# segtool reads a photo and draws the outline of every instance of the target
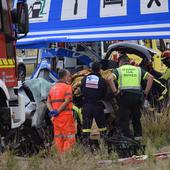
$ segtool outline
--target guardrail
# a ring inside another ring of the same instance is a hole
[[[37,62],[37,57],[22,57],[22,59],[25,65],[26,64],[36,64]]]

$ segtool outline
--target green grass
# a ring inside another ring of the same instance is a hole
[[[156,148],[158,149],[164,146],[169,145],[170,145],[170,107],[169,107],[161,114],[154,113],[152,112],[148,112],[144,114],[143,113],[142,119],[142,123],[144,138],[144,139],[145,144],[148,139],[149,139]]]

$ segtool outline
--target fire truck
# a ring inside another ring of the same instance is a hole
[[[0,139],[6,137],[7,132],[20,126],[25,120],[25,104],[22,95],[18,93],[18,83],[16,55],[16,41],[21,38],[26,36],[29,30],[28,27],[28,8],[26,0],[18,0],[16,4],[16,9],[11,9],[9,5],[9,0],[0,0]]]

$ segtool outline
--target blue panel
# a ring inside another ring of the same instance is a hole
[[[84,64],[89,65],[92,61],[88,56],[77,52],[72,51],[68,49],[62,48],[59,48],[55,49],[47,49],[43,50],[42,54],[42,58],[56,58],[56,56],[58,57],[62,57],[75,58],[79,60],[84,63]]]
[[[78,11],[78,20],[71,12],[69,16],[70,9],[73,13],[72,7],[76,0],[38,0],[50,5],[49,8],[49,15],[47,15],[43,21],[43,16],[39,17],[40,22],[35,19],[34,23],[30,22],[30,32],[26,38],[19,41],[18,42],[19,45],[30,44],[35,43],[33,44],[41,43],[41,44],[49,42],[71,42],[90,41],[113,40],[145,39],[158,38],[170,38],[170,0],[109,0],[111,4],[106,4],[104,8],[101,4],[109,1],[103,0],[77,0],[78,4],[78,7],[81,7],[81,3],[87,2],[87,6]],[[115,3],[120,1],[124,2],[122,8],[120,4]],[[70,2],[68,6],[66,2]],[[149,7],[148,8],[149,2],[151,2]],[[61,10],[65,8],[67,10]]]

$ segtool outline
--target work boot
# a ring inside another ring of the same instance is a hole
[[[90,149],[90,133],[83,133],[82,143],[84,148],[89,149]]]

